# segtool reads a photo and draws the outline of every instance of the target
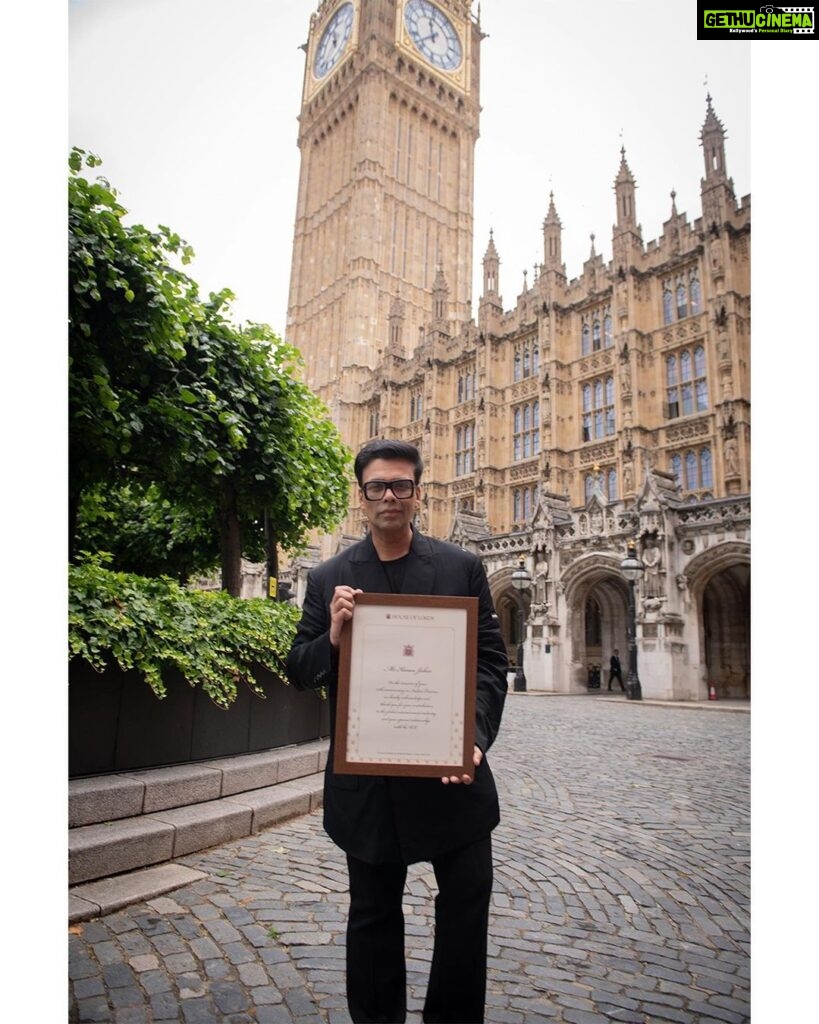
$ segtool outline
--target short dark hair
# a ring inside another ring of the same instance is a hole
[[[415,484],[419,483],[424,468],[421,454],[415,446],[406,442],[381,439],[376,439],[365,443],[355,457],[354,468],[357,481],[360,487],[363,481],[363,473],[367,465],[376,459],[393,460],[403,460],[413,463]]]

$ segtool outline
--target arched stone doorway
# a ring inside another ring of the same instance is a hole
[[[714,685],[718,698],[749,699],[751,690],[750,650],[751,646],[750,581],[750,544],[731,542],[710,548],[693,559],[685,573],[697,613],[699,657],[694,659],[694,665],[698,665],[698,684],[700,698],[707,697],[710,685]]]
[[[601,689],[607,689],[609,676],[609,660],[614,650],[618,648],[623,668],[627,666],[628,638],[628,591],[626,582],[619,571],[619,563],[614,557],[597,554],[585,559],[580,559],[571,568],[564,579],[568,619],[569,659],[569,689],[576,692],[588,688],[591,673],[599,670]]]
[[[496,612],[498,616],[501,632],[506,648],[510,669],[514,669],[517,665],[518,649],[520,644],[526,639],[521,631],[519,599],[511,583],[511,568],[502,581],[496,581],[496,585],[491,587]],[[525,615],[527,622],[529,618],[531,595],[524,595]]]
[[[703,635],[703,650],[709,686],[713,684],[719,697],[745,699],[750,697],[750,565],[736,565],[714,574],[705,587],[702,598],[701,618]]]

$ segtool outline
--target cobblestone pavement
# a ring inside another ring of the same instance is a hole
[[[490,928],[487,1024],[710,1022],[737,1024],[750,1020],[749,906],[750,714],[684,710],[588,697],[548,697],[510,693],[502,730],[490,756],[501,793],[503,821],[494,834],[496,877]],[[347,900],[345,859],[322,832],[320,811],[181,861],[208,876],[161,897],[70,928],[70,1021],[127,1024],[344,1024],[349,1021],[344,996],[344,926]],[[428,864],[410,867],[405,902],[410,995],[408,1021],[419,1021],[429,964],[433,876]]]

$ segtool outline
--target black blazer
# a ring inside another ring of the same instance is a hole
[[[331,839],[346,852],[369,863],[410,863],[431,858],[484,837],[497,825],[500,816],[496,786],[485,756],[471,785],[441,783],[440,779],[338,775],[332,770],[337,686],[338,652],[329,644],[330,604],[335,586],[345,585],[373,593],[389,593],[391,588],[370,536],[310,571],[300,624],[287,660],[287,675],[297,690],[327,686],[330,700],[331,744],[325,775],[324,826]],[[479,597],[476,708],[476,742],[485,755],[497,735],[506,694],[508,661],[483,566],[476,556],[452,544],[428,538],[414,531],[402,593]]]

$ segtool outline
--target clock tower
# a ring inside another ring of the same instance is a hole
[[[462,323],[471,317],[474,148],[478,137],[480,25],[471,12],[471,0],[323,0],[310,20],[298,138],[301,157],[286,336],[304,355],[307,381],[329,407],[345,441],[354,448],[378,431],[359,405],[381,356],[389,349],[395,355],[410,358],[418,344],[422,326],[434,318],[433,292],[437,274],[443,274],[448,290],[447,318]],[[390,328],[398,307],[401,311],[400,332]]]

